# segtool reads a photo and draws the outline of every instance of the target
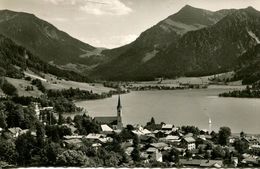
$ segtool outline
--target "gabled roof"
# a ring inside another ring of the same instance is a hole
[[[153,147],[149,147],[146,151],[146,152],[151,153],[153,153],[157,151],[157,149]]]
[[[98,123],[103,124],[110,124],[115,123],[116,125],[117,121],[117,118],[118,120],[117,116],[102,116],[104,117],[100,116],[102,117],[95,117],[94,120],[95,121]]]
[[[105,136],[101,134],[90,133],[85,137],[88,139],[98,139],[106,137]]]
[[[107,124],[103,124],[102,126],[101,124],[101,130],[107,132],[112,132],[114,130],[110,128]]]
[[[188,143],[192,143],[196,141],[195,140],[193,137],[184,137],[183,140]]]
[[[72,139],[68,140],[64,140],[65,143],[70,144],[81,144],[82,142],[82,140],[80,139]]]
[[[159,149],[169,146],[165,143],[161,142],[158,143],[154,143],[150,144],[151,146]]]
[[[178,140],[179,138],[179,136],[169,135],[168,136],[167,135],[165,139],[168,140]]]
[[[173,127],[173,125],[171,124],[163,124],[162,127],[162,129],[172,129]]]
[[[83,137],[83,135],[75,135],[69,136],[71,135],[68,135],[64,136],[64,139],[68,139],[66,140],[73,139],[82,139]]]
[[[202,160],[200,166],[203,167],[222,167],[223,165],[223,161],[221,160]]]
[[[9,131],[13,134],[15,134],[21,132],[23,130],[19,127],[15,127],[13,128],[9,128],[8,131]]]
[[[194,166],[207,167],[222,167],[223,165],[223,161],[221,160],[212,160],[196,159],[189,160],[185,159],[180,159],[180,163],[184,165]]]

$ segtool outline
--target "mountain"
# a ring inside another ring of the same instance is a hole
[[[215,24],[224,17],[231,13],[235,10],[222,10],[214,12],[202,9],[196,8],[187,5],[178,12],[168,17],[144,32],[133,42],[125,46],[116,49],[108,50],[104,50],[103,53],[113,59],[111,61],[105,64],[99,66],[92,72],[96,77],[108,79],[113,80],[125,79],[140,80],[138,79],[146,80],[146,74],[138,74],[134,75],[136,69],[140,69],[156,58],[158,59],[160,53],[166,50],[171,46],[173,46],[188,32],[197,30],[205,28]]]
[[[103,49],[96,48],[88,44],[82,42],[72,37],[66,33],[59,30],[55,27],[49,23],[36,17],[35,15],[22,12],[17,12],[6,10],[0,10],[0,33],[9,38],[13,40],[18,44],[23,46],[28,49],[34,54],[38,56],[43,60],[49,62],[57,64],[62,65],[70,63],[75,64],[79,64],[92,65],[97,64],[103,60],[103,57],[99,54]]]
[[[258,44],[249,49],[238,58],[239,63],[237,66],[236,70],[236,74],[235,79],[242,79],[242,83],[245,84],[251,84],[260,80],[260,41],[258,41]]]
[[[258,37],[260,37],[260,12],[251,7],[247,7],[249,8],[233,11],[216,23],[210,26],[197,30],[187,32],[175,42],[170,44],[165,50],[161,50],[158,54],[148,61],[144,63],[142,58],[137,59],[133,62],[134,58],[130,57],[126,58],[122,57],[114,60],[113,66],[110,66],[110,71],[104,75],[110,79],[115,80],[150,80],[156,77],[164,77],[173,78],[179,76],[197,76],[213,74],[234,70],[238,62],[238,57],[249,49],[258,44]]]
[[[87,77],[72,71],[64,70],[60,69],[57,67],[49,64],[43,61],[33,54],[28,50],[22,46],[18,45],[10,39],[0,34],[0,76],[12,77],[13,78],[19,79],[23,77],[24,76],[23,71],[27,69],[29,69],[34,72],[37,73],[48,73],[54,75],[58,76],[57,77],[71,80],[84,82],[88,82],[89,80]]]
[[[224,72],[232,70],[237,63],[238,57],[248,49],[254,46],[258,43],[257,37],[260,37],[260,30],[258,29],[260,26],[260,12],[250,7],[249,8],[238,10],[227,16],[214,25],[200,30],[188,32],[179,40],[177,44],[173,44],[165,51],[160,54],[161,58],[158,57],[146,65],[146,70],[142,68],[138,71],[145,71],[150,72],[150,74],[158,76],[198,76],[211,74]]]

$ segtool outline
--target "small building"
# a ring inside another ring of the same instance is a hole
[[[168,144],[161,142],[157,142],[159,143],[151,143],[150,146],[155,148],[159,150],[162,150],[166,147],[168,147]]]
[[[101,133],[106,134],[111,134],[115,131],[106,124],[102,124],[104,125],[101,125]]]
[[[182,142],[186,149],[187,148],[189,150],[191,150],[196,149],[196,145],[195,142],[196,142],[194,138],[192,137],[184,137],[182,140]]]
[[[15,127],[13,128],[8,128],[7,132],[9,132],[13,138],[17,138],[21,133],[22,129],[19,127]]]
[[[178,136],[173,135],[169,135],[165,137],[165,139],[167,142],[178,143],[180,142],[180,137]]]
[[[213,160],[197,159],[190,159],[192,160],[186,159],[180,159],[179,162],[181,165],[186,166],[199,167],[210,168],[214,167],[212,168],[220,168],[224,166],[223,161],[224,160]]]
[[[172,130],[174,126],[171,124],[163,124],[162,126],[162,130],[171,131],[172,131]]]
[[[154,147],[149,147],[146,151],[146,152],[149,156],[148,157],[149,159],[154,161],[163,162],[162,154],[161,151]]]
[[[84,145],[81,139],[76,138],[74,139],[65,140],[64,139],[63,144],[65,147],[74,146],[78,148],[83,145]]]

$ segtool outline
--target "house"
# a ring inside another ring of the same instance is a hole
[[[182,140],[182,142],[185,148],[189,150],[197,149],[196,148],[195,139],[192,137],[184,137]]]
[[[147,143],[154,143],[158,142],[158,139],[156,137],[149,135],[142,135],[139,137],[140,141],[140,142]]]
[[[165,134],[166,133],[160,130],[156,130],[153,132],[157,138],[162,138],[168,136]]]
[[[102,124],[104,125],[101,125],[101,133],[106,134],[111,134],[115,131],[106,124]]]
[[[174,126],[171,124],[163,124],[162,126],[162,130],[165,130],[172,131],[172,130]]]
[[[179,143],[180,141],[180,137],[179,136],[169,135],[165,137],[165,140],[168,142]]]
[[[74,134],[75,134],[77,130],[77,129],[74,125],[68,124],[62,124],[62,126],[66,126],[66,127],[70,128],[70,129],[73,135]]]
[[[149,156],[148,157],[152,160],[160,162],[163,162],[162,155],[161,151],[154,147],[149,147],[146,151],[146,152]]]
[[[85,138],[91,141],[102,142],[106,142],[107,137],[106,139],[106,135],[103,134],[89,133]]]
[[[248,165],[250,166],[253,165],[258,165],[259,163],[259,157],[257,156],[250,155],[246,157],[240,162]]]
[[[239,139],[239,137],[237,136],[231,136],[228,138],[228,142],[231,144],[234,144],[235,141]]]
[[[212,160],[196,159],[190,159],[192,160],[186,159],[180,159],[179,162],[181,165],[186,166],[200,167],[211,168],[211,167],[218,168],[223,167],[224,165],[222,160]]]
[[[168,147],[168,144],[161,142],[157,142],[159,143],[151,143],[150,146],[155,148],[159,150],[161,150],[165,148],[166,147]]]
[[[81,139],[76,138],[74,139],[64,140],[63,143],[63,145],[67,147],[70,146],[76,146],[78,148],[83,145],[84,145]]]
[[[237,167],[238,163],[238,157],[231,157],[231,164],[235,167]]]
[[[209,167],[220,168],[224,166],[223,161],[224,160],[202,160],[200,166],[200,167],[204,167],[209,168]]]
[[[81,139],[85,136],[81,135],[75,135],[69,136],[71,135],[67,135],[63,137],[65,138],[64,139],[68,140],[73,139]]]
[[[125,153],[130,156],[131,154],[134,149],[134,147],[128,147],[125,149]]]
[[[22,129],[19,127],[13,127],[15,128],[10,128],[6,131],[10,133],[13,138],[17,138],[21,133]]]
[[[153,133],[147,129],[145,129],[141,126],[138,125],[135,130],[132,130],[133,133],[139,135],[137,136],[144,135],[149,135]]]

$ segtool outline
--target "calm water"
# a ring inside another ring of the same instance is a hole
[[[172,123],[176,126],[185,125],[195,125],[202,129],[208,129],[208,118],[210,117],[212,121],[212,129],[217,131],[222,126],[229,126],[234,133],[237,133],[243,130],[248,133],[260,133],[260,99],[230,98],[221,98],[217,96],[220,92],[228,91],[228,89],[224,89],[210,88],[212,89],[190,90],[152,91],[146,91],[132,92],[129,94],[121,95],[121,100],[123,108],[123,119],[124,125],[129,124],[144,124],[152,118],[150,117],[154,117],[156,122]],[[112,98],[92,101],[86,101],[76,102],[77,106],[84,107],[92,117],[97,116],[116,115],[117,96],[113,96]]]

